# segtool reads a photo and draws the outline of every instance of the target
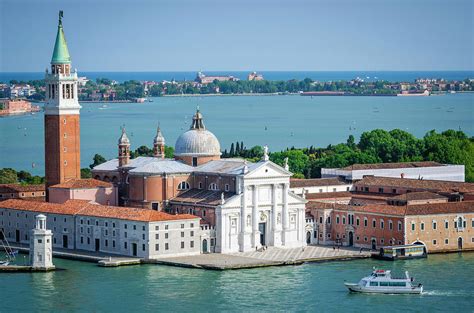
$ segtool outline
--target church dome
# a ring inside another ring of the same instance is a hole
[[[220,156],[221,154],[219,141],[213,133],[205,129],[201,114],[198,109],[196,113],[193,117],[193,123],[190,129],[178,137],[175,146],[175,156]]]

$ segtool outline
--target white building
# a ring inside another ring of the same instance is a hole
[[[361,164],[356,164],[342,168],[321,168],[321,174],[323,178],[336,177],[341,177],[348,181],[356,181],[361,179],[365,176],[376,176],[381,177],[404,178],[434,180],[439,180],[461,182],[465,182],[465,170],[464,165],[458,165],[442,164],[435,162],[428,161],[426,162],[415,162],[393,163]]]
[[[52,232],[46,228],[46,215],[40,214],[35,217],[36,223],[35,228],[31,230],[30,245],[29,258],[30,262],[30,266],[36,269],[40,269],[45,270],[54,269],[54,266],[52,262]]]
[[[52,246],[58,248],[93,251],[151,259],[163,256],[171,256],[192,255],[200,253],[200,229],[199,217],[186,214],[180,215],[172,215],[162,212],[134,208],[106,206],[94,204],[79,200],[71,200],[63,204],[50,203],[10,199],[0,203],[0,226],[9,242],[27,244],[32,238],[29,230],[35,226],[35,216],[40,213],[48,217],[50,228],[53,229]]]
[[[216,251],[223,253],[252,251],[262,246],[291,247],[300,247],[306,245],[305,237],[305,199],[298,196],[289,190],[289,180],[292,173],[270,161],[265,156],[263,161],[244,167],[241,174],[237,176],[237,194],[227,200],[223,199],[221,205],[217,206],[216,213],[216,230],[217,234]]]

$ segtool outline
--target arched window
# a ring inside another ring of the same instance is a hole
[[[458,217],[458,223],[457,228],[463,228],[463,221],[462,217]]]
[[[180,182],[178,186],[178,190],[186,190],[190,189],[190,187],[189,183],[188,183],[184,181],[182,182]]]
[[[209,190],[218,190],[218,187],[216,183],[211,183],[209,186]]]

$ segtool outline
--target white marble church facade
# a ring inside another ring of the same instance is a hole
[[[305,236],[305,199],[296,195],[288,189],[292,173],[270,161],[264,160],[245,167],[242,174],[237,176],[237,194],[228,199],[223,199],[221,205],[216,208],[216,252],[225,253],[251,251],[265,246],[286,247],[301,247],[306,245]]]

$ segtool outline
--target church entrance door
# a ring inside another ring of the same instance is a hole
[[[260,244],[263,246],[267,245],[266,244],[266,223],[259,223],[260,240]]]

